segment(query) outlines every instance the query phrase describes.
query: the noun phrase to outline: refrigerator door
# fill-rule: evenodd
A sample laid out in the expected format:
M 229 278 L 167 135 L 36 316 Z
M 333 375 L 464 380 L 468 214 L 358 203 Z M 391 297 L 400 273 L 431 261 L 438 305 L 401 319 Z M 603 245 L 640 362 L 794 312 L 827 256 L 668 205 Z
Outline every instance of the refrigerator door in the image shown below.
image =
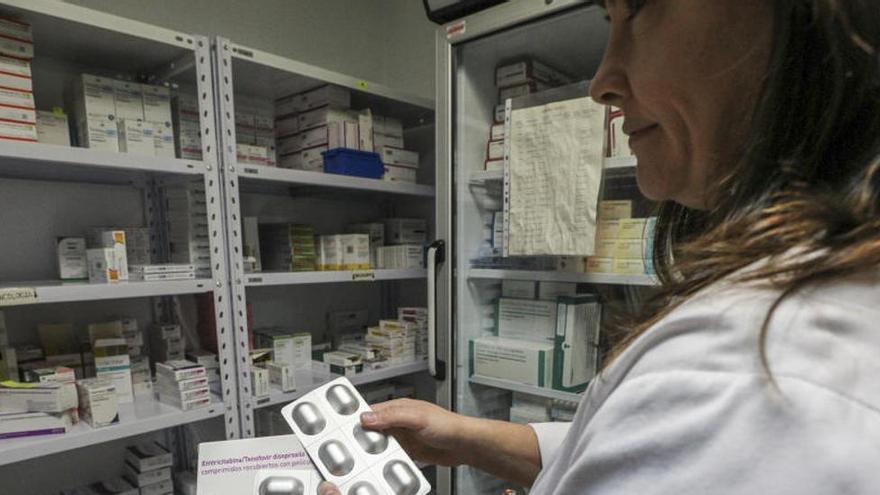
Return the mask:
M 438 402 L 466 415 L 509 420 L 512 389 L 485 385 L 471 381 L 470 340 L 495 334 L 497 300 L 501 295 L 501 281 L 526 272 L 498 268 L 485 260 L 499 261 L 495 232 L 496 212 L 503 210 L 503 161 L 497 140 L 503 131 L 503 115 L 495 115 L 501 99 L 572 82 L 590 80 L 601 62 L 609 29 L 602 10 L 588 2 L 519 0 L 499 6 L 442 27 L 437 34 L 437 233 L 446 246 L 445 261 L 436 272 L 436 293 L 437 357 L 445 362 L 447 379 L 438 386 Z M 469 467 L 441 470 L 438 477 L 438 493 L 477 494 L 501 494 L 510 488 L 524 494 L 521 488 Z M 495 74 L 498 66 L 535 59 L 558 71 L 539 70 L 538 65 L 526 63 L 518 75 L 515 67 L 505 74 Z M 530 267 L 544 269 L 545 260 L 532 260 Z M 577 398 L 574 394 L 558 394 L 563 399 Z M 528 273 L 525 278 L 540 279 Z

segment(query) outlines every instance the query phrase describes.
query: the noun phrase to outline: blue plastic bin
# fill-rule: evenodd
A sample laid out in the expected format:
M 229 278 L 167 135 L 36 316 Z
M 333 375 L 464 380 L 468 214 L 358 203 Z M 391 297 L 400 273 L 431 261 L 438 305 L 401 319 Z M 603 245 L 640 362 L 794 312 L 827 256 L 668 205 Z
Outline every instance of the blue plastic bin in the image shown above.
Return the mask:
M 337 148 L 322 152 L 324 160 L 324 172 L 328 173 L 360 177 L 379 179 L 384 175 L 384 167 L 381 161 L 380 155 L 376 153 L 344 148 Z

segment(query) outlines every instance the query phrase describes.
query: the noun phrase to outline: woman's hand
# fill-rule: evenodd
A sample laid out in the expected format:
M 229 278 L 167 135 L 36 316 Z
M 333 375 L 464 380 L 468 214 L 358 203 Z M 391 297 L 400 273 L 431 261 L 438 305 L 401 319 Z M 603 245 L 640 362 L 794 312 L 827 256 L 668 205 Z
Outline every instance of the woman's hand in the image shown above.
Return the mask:
M 341 493 L 337 487 L 330 482 L 324 481 L 319 486 L 319 492 L 318 490 L 319 495 L 341 495 Z
M 393 435 L 408 454 L 415 459 L 426 463 L 452 467 L 469 463 L 469 449 L 464 445 L 467 438 L 469 428 L 474 419 L 451 412 L 436 405 L 427 402 L 409 399 L 400 399 L 372 405 L 373 412 L 363 414 L 361 418 L 362 425 L 367 429 L 379 431 Z

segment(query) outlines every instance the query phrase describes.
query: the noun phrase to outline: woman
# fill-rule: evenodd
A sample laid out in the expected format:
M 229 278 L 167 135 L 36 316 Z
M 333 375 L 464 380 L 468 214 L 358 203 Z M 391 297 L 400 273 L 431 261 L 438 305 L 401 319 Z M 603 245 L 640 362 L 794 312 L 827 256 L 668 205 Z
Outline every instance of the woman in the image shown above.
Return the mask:
M 394 434 L 414 458 L 449 466 L 468 464 L 532 488 L 531 494 L 729 493 L 733 494 L 880 493 L 880 190 L 880 2 L 870 0 L 606 0 L 611 30 L 608 49 L 590 90 L 595 101 L 623 108 L 631 146 L 638 158 L 637 180 L 644 195 L 661 202 L 654 257 L 663 292 L 647 315 L 621 341 L 601 376 L 590 385 L 571 424 L 518 425 L 460 416 L 419 401 L 391 401 L 362 418 L 364 426 Z M 322 494 L 339 493 L 327 485 Z

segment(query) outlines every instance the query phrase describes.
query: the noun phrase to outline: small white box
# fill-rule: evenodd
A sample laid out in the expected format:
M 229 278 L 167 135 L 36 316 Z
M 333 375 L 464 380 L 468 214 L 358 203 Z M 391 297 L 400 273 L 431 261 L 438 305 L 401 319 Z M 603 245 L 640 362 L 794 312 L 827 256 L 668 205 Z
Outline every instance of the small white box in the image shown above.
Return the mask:
M 398 119 L 376 115 L 374 115 L 373 118 L 374 133 L 395 138 L 403 139 L 403 129 L 402 122 Z
M 57 254 L 59 277 L 62 280 L 81 280 L 88 279 L 88 263 L 86 251 L 86 242 L 85 238 L 79 237 L 65 237 L 57 239 Z
M 469 374 L 501 379 L 543 388 L 550 388 L 552 384 L 553 356 L 554 344 L 517 340 L 499 337 L 484 337 L 471 340 L 469 350 L 470 361 L 472 366 Z
M 35 124 L 20 123 L 14 122 L 0 122 L 0 139 L 5 139 L 18 141 L 37 142 L 38 139 L 37 128 Z
M 179 381 L 203 377 L 207 374 L 204 366 L 185 360 L 174 360 L 170 361 L 156 363 L 155 367 L 157 376 L 162 375 L 166 378 L 175 381 Z
M 210 391 L 206 380 L 204 387 L 185 390 L 179 390 L 175 387 L 166 385 L 157 384 L 155 390 L 161 401 L 175 403 L 175 404 L 192 402 L 193 401 L 207 398 L 210 399 Z
M 513 339 L 553 343 L 556 329 L 557 305 L 555 301 L 549 301 L 503 298 L 499 298 L 496 312 L 498 336 Z
M 107 78 L 82 73 L 74 82 L 73 89 L 73 105 L 77 118 L 80 123 L 93 117 L 100 120 L 113 120 L 116 113 L 114 80 Z
M 60 413 L 77 407 L 77 398 L 76 387 L 69 383 L 34 383 L 30 384 L 16 383 L 14 387 L 0 387 L 0 411 L 7 412 L 37 412 Z
M 390 245 L 415 244 L 424 244 L 427 240 L 427 222 L 422 219 L 391 218 L 383 221 L 385 225 L 385 241 Z
M 151 127 L 153 135 L 154 154 L 156 157 L 169 158 L 175 158 L 175 147 L 173 127 L 170 122 L 147 122 Z
M 88 275 L 90 283 L 115 283 L 119 281 L 119 270 L 115 250 L 110 248 L 87 249 Z
M 324 126 L 330 123 L 337 122 L 357 122 L 357 114 L 349 110 L 344 110 L 325 107 L 303 113 L 299 115 L 299 127 L 301 131 L 310 129 L 315 127 Z
M 118 124 L 119 152 L 148 156 L 155 156 L 155 152 L 154 133 L 152 125 L 141 120 L 135 120 L 128 119 L 124 120 L 117 120 Z
M 0 413 L 0 440 L 6 439 L 57 434 L 64 434 L 67 430 L 67 425 L 64 419 L 56 415 L 38 412 L 22 413 Z
M 257 367 L 251 367 L 251 377 L 252 393 L 254 397 L 263 397 L 268 396 L 270 392 L 269 382 L 269 374 L 268 370 Z
M 207 369 L 220 367 L 217 354 L 202 350 L 193 350 L 185 354 L 187 359 L 203 366 Z
M 115 266 L 119 273 L 118 277 L 120 281 L 128 280 L 128 266 L 125 230 L 103 230 L 99 228 L 90 230 L 87 240 L 87 245 L 92 248 L 98 248 L 113 249 L 115 260 Z
M 9 106 L 15 108 L 19 108 L 31 110 L 35 109 L 34 101 L 32 93 L 8 89 L 0 88 L 0 104 Z
M 82 419 L 94 428 L 108 426 L 119 422 L 118 409 L 118 398 L 114 384 L 95 378 L 78 381 L 76 385 L 79 394 L 80 412 Z
M 181 402 L 175 397 L 164 394 L 160 394 L 158 397 L 160 403 L 164 404 L 186 411 L 210 407 L 212 403 L 212 398 L 208 395 Z
M 378 266 L 377 260 L 378 252 L 378 248 L 384 246 L 385 242 L 385 229 L 383 223 L 376 222 L 374 223 L 368 223 L 352 224 L 347 227 L 347 232 L 354 233 L 367 234 L 370 240 L 371 262 L 371 266 L 375 268 Z
M 119 144 L 117 124 L 112 118 L 108 118 L 89 116 L 84 120 L 80 121 L 77 126 L 79 143 L 82 147 L 104 151 L 119 152 Z
M 521 61 L 498 66 L 496 69 L 496 87 L 501 88 L 532 82 L 541 82 L 545 84 L 558 86 L 572 82 L 572 77 L 537 60 L 531 59 Z
M 417 169 L 409 167 L 396 166 L 390 165 L 384 165 L 384 169 L 383 180 L 391 182 L 417 183 Z
M 289 115 L 291 116 L 284 117 L 275 121 L 275 135 L 280 138 L 290 136 L 299 133 L 299 120 L 298 115 Z
M 575 283 L 543 281 L 539 283 L 538 299 L 550 301 L 556 301 L 558 297 L 565 296 L 575 296 L 577 293 L 577 284 Z
M 488 143 L 487 156 L 488 161 L 503 160 L 504 156 L 504 141 L 491 141 Z
M 411 151 L 385 146 L 380 149 L 377 147 L 377 151 L 380 155 L 383 163 L 387 165 L 403 166 L 407 167 L 418 168 L 419 164 L 419 152 Z
M 298 153 L 282 156 L 279 162 L 279 166 L 286 168 L 290 168 L 309 171 L 318 171 L 323 172 L 324 160 L 322 153 L 328 151 L 328 146 L 320 146 L 313 148 L 304 150 Z
M 342 270 L 368 270 L 370 267 L 370 236 L 366 234 L 345 234 L 338 236 L 342 244 Z
M 309 110 L 327 106 L 335 108 L 348 108 L 351 104 L 351 93 L 349 89 L 333 85 L 327 85 L 302 93 L 294 100 L 294 107 L 296 112 L 304 112 Z
M 37 115 L 35 110 L 28 108 L 22 108 L 5 105 L 0 104 L 0 119 L 13 123 L 16 123 L 28 125 L 37 125 Z M 37 126 L 38 134 L 39 137 L 39 126 Z
M 490 132 L 490 141 L 503 141 L 505 138 L 505 126 L 502 124 L 492 124 Z
M 282 392 L 290 392 L 296 390 L 296 385 L 294 369 L 294 365 L 271 362 L 264 363 L 267 371 L 268 371 L 270 383 L 278 386 Z
M 377 133 L 374 130 L 373 137 L 373 151 L 381 149 L 386 146 L 400 149 L 404 148 L 404 140 L 402 137 L 394 136 L 389 136 Z
M 98 339 L 94 344 L 96 377 L 113 384 L 117 393 L 119 403 L 133 403 L 131 366 L 126 339 Z M 100 355 L 103 353 L 108 355 Z
M 340 147 L 343 141 L 338 135 L 334 135 L 334 139 L 331 144 L 329 137 L 329 128 L 338 129 L 340 123 L 333 123 L 331 124 L 318 127 L 305 131 L 299 134 L 299 140 L 297 144 L 297 148 L 290 151 L 301 151 L 304 149 L 324 145 L 328 145 L 329 149 Z
M 142 85 L 134 82 L 116 80 L 111 82 L 114 90 L 115 112 L 116 119 L 123 120 L 129 119 L 134 120 L 144 120 L 144 114 Z
M 416 269 L 425 268 L 424 261 L 424 251 L 421 245 L 400 245 L 396 246 L 383 246 L 378 249 L 378 268 L 383 269 Z
M 157 375 L 156 385 L 157 389 L 172 390 L 179 392 L 183 392 L 206 388 L 209 384 L 209 379 L 207 375 L 200 377 L 176 381 L 165 375 Z
M 368 110 L 360 112 L 358 124 L 359 137 L 358 142 L 358 149 L 363 151 L 374 152 L 374 143 L 373 120 L 372 113 Z
M 133 466 L 126 462 L 124 465 L 124 477 L 135 486 L 140 487 L 145 487 L 153 484 L 171 480 L 171 468 L 167 467 L 153 470 L 140 472 Z
M 145 486 L 139 488 L 139 495 L 173 495 L 174 491 L 174 484 L 172 480 L 167 480 L 152 484 Z
M 359 124 L 356 122 L 344 122 L 344 134 L 342 147 L 349 149 L 358 149 L 359 147 L 360 137 Z
M 157 328 L 161 340 L 170 339 L 181 339 L 182 337 L 181 327 L 178 325 L 158 325 Z
M 0 43 L 0 54 L 25 59 L 29 59 L 33 58 L 33 42 L 31 26 L 29 24 L 15 20 L 3 18 L 0 21 L 0 32 L 2 43 Z
M 70 134 L 67 117 L 64 113 L 48 111 L 36 111 L 36 124 L 38 140 L 41 143 L 67 146 L 71 145 L 70 138 Z
M 143 103 L 143 119 L 148 122 L 169 123 L 172 121 L 171 100 L 170 89 L 162 86 L 148 85 L 142 85 Z M 195 100 L 195 114 L 196 124 L 199 120 L 198 102 Z
M 535 299 L 537 295 L 537 282 L 533 281 L 517 280 L 502 280 L 502 297 L 506 298 L 523 299 Z
M 320 237 L 319 270 L 324 271 L 332 271 L 341 270 L 342 262 L 342 255 L 343 251 L 341 239 L 338 235 L 325 235 Z
M 132 446 L 128 446 L 125 451 L 124 461 L 129 464 L 139 472 L 149 471 L 172 466 L 173 462 L 172 454 L 166 449 L 157 443 L 142 442 Z

